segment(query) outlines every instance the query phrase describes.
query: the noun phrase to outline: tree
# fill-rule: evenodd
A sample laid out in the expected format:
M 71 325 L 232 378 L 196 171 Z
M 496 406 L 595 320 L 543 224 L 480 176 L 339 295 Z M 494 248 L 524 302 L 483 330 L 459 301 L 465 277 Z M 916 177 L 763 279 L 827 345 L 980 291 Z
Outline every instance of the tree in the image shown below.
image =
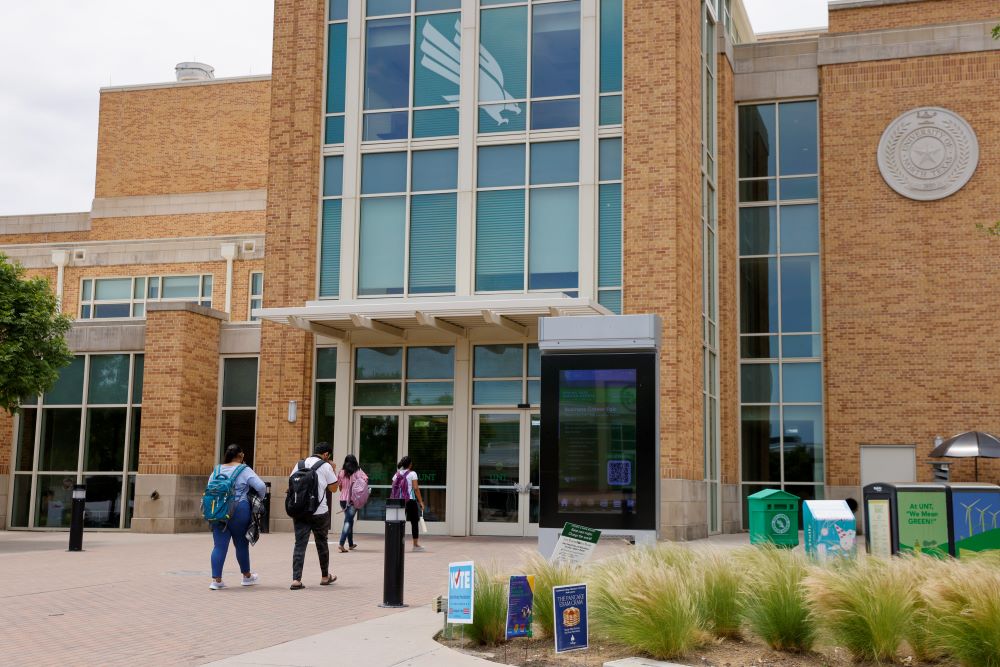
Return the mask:
M 55 296 L 44 278 L 27 279 L 22 266 L 9 262 L 6 256 L 0 253 L 0 407 L 13 415 L 22 398 L 39 394 L 52 388 L 59 376 L 59 370 L 73 361 L 73 355 L 66 344 L 64 336 L 71 326 L 71 320 L 61 313 Z

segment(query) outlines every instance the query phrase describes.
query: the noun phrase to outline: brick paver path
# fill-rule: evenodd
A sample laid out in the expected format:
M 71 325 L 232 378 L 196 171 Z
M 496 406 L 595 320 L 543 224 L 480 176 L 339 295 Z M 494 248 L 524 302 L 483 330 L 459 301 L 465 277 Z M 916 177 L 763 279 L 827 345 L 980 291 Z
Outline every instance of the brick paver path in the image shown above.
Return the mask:
M 66 553 L 67 533 L 0 532 L 0 661 L 5 665 L 199 665 L 394 612 L 377 607 L 382 595 L 382 536 L 358 535 L 359 550 L 348 554 L 331 553 L 331 570 L 340 578 L 332 587 L 318 586 L 320 575 L 314 546 L 308 548 L 304 577 L 305 591 L 289 591 L 293 537 L 287 533 L 264 535 L 251 552 L 252 568 L 262 576 L 260 585 L 242 589 L 232 548 L 227 559 L 225 577 L 230 589 L 209 591 L 211 538 L 209 534 L 149 535 L 125 533 L 86 533 L 83 553 Z M 406 603 L 423 605 L 446 590 L 447 562 L 460 560 L 495 561 L 511 569 L 538 543 L 532 539 L 494 538 L 448 538 L 427 536 L 425 553 L 406 553 Z

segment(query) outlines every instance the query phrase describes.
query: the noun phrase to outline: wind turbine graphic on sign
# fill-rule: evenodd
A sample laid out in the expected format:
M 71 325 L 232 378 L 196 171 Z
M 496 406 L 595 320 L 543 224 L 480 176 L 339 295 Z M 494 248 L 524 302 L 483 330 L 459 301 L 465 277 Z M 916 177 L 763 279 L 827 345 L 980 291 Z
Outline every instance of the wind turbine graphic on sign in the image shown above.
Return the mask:
M 976 500 L 969 504 L 961 503 L 963 508 L 965 508 L 966 512 L 966 519 L 968 531 L 968 537 L 971 537 L 973 533 L 972 513 L 973 509 L 980 499 L 976 499 Z
M 985 518 L 986 514 L 991 507 L 991 504 L 983 508 L 977 508 L 976 511 L 979 512 L 980 520 L 980 532 L 985 532 L 987 531 Z

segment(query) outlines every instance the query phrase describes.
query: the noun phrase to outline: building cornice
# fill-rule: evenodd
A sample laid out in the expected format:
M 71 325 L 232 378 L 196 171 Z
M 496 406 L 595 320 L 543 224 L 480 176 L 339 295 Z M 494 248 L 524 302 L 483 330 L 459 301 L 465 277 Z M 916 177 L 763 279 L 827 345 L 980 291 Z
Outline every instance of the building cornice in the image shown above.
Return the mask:
M 176 81 L 145 84 L 139 84 L 116 86 L 109 86 L 100 88 L 100 93 L 106 93 L 136 91 L 173 88 L 220 85 L 262 82 L 271 80 L 271 74 L 264 75 L 252 75 L 205 80 L 180 82 Z

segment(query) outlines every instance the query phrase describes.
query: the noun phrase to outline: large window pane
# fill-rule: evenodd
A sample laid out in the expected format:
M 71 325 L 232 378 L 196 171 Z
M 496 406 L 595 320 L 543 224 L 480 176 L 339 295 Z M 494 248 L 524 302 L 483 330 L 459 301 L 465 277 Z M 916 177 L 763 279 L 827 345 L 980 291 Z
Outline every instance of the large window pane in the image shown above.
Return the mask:
M 48 528 L 64 528 L 70 525 L 72 505 L 72 492 L 73 486 L 76 482 L 76 475 L 38 475 L 36 484 L 34 526 Z
M 188 298 L 197 299 L 200 294 L 200 276 L 195 275 L 193 276 L 167 276 L 162 278 L 162 299 L 177 299 Z
M 15 475 L 13 478 L 13 493 L 10 520 L 12 527 L 28 527 L 28 522 L 30 510 L 31 487 L 32 479 L 31 475 Z
M 334 433 L 336 402 L 336 383 L 317 383 L 316 388 L 315 423 L 314 442 L 334 442 Z
M 406 183 L 407 155 L 404 151 L 403 152 L 379 153 L 366 154 L 362 156 L 362 194 L 402 193 L 407 191 Z
M 416 47 L 414 57 L 414 83 L 413 106 L 431 106 L 447 104 L 455 104 L 459 101 L 461 32 L 460 17 L 458 13 L 422 16 L 416 18 Z
M 739 106 L 739 176 L 743 178 L 773 176 L 776 174 L 776 151 L 775 108 L 773 104 Z
M 413 138 L 426 138 L 457 135 L 459 131 L 459 113 L 456 107 L 413 111 Z
M 578 98 L 561 99 L 531 102 L 531 129 L 536 130 L 576 127 L 580 125 L 580 103 Z
M 777 216 L 775 207 L 740 208 L 739 217 L 739 251 L 741 255 L 760 255 L 775 254 L 777 250 Z
M 424 518 L 428 521 L 444 521 L 446 516 L 447 453 L 448 449 L 448 417 L 443 415 L 426 416 L 422 415 L 409 417 L 407 452 L 414 462 L 414 469 L 418 474 L 421 490 L 426 489 L 431 492 L 425 498 Z
M 432 194 L 412 197 L 410 217 L 409 289 L 411 293 L 451 293 L 455 292 L 457 213 L 457 194 Z
M 408 112 L 404 111 L 395 111 L 397 112 L 366 113 L 364 117 L 362 141 L 378 141 L 406 139 L 408 130 Z
M 329 5 L 329 20 L 346 20 L 348 17 L 348 6 L 349 0 L 330 0 Z
M 823 418 L 821 406 L 788 406 L 783 408 L 783 436 L 784 473 L 786 482 L 823 482 Z
M 778 403 L 780 399 L 779 395 L 778 364 L 742 364 L 741 369 L 741 402 L 746 403 Z
M 478 405 L 517 405 L 523 401 L 523 388 L 521 380 L 507 381 L 481 381 L 474 381 L 473 396 L 473 404 Z
M 609 139 L 601 139 L 599 143 L 599 180 L 603 181 L 612 180 L 620 180 L 622 177 L 622 138 L 611 138 Z
M 576 183 L 579 179 L 579 143 L 575 141 L 535 143 L 531 145 L 530 181 L 531 185 L 566 183 Z
M 399 417 L 395 415 L 360 415 L 358 459 L 361 465 L 369 476 L 369 482 L 373 488 L 369 501 L 359 514 L 360 519 L 384 521 L 385 500 L 389 494 L 389 489 L 398 459 L 399 435 Z
M 365 296 L 402 294 L 403 288 L 405 227 L 406 223 L 406 197 L 390 197 L 386 198 L 363 199 L 361 205 L 359 280 L 358 294 Z
M 406 386 L 406 404 L 410 406 L 439 406 L 452 405 L 454 391 L 452 382 L 408 382 Z
M 405 13 L 409 13 L 411 0 L 367 0 L 367 16 L 374 16 Z
M 622 0 L 601 0 L 600 9 L 600 93 L 621 91 L 622 87 L 622 61 L 623 23 Z
M 124 457 L 126 438 L 126 424 L 127 408 L 90 408 L 87 412 L 87 422 L 85 444 L 84 469 L 88 471 L 122 471 L 124 467 Z
M 577 187 L 536 189 L 531 191 L 529 256 L 529 289 L 574 288 L 578 286 L 578 238 L 579 234 L 578 191 Z
M 410 18 L 394 18 L 368 21 L 366 39 L 366 64 L 364 98 L 364 110 L 405 108 L 409 106 L 409 92 Z
M 477 204 L 476 237 L 476 291 L 511 291 L 524 289 L 524 246 L 525 194 L 523 190 L 479 192 Z
M 316 375 L 317 379 L 336 379 L 338 350 L 334 346 L 327 348 L 321 348 L 317 349 L 317 364 Z
M 258 359 L 254 358 L 224 358 L 223 388 L 222 407 L 256 407 Z
M 781 257 L 782 283 L 782 332 L 814 332 L 820 330 L 820 300 L 819 257 L 815 255 L 805 256 Z
M 320 256 L 320 297 L 339 297 L 339 282 L 341 239 L 341 224 L 342 204 L 341 200 L 327 200 L 323 202 Z
M 578 0 L 566 2 L 533 6 L 532 39 L 532 97 L 544 97 L 580 94 L 580 4 Z
M 144 354 L 137 354 L 134 358 L 134 374 L 132 386 L 132 402 L 136 404 L 142 404 L 142 399 L 144 376 Z
M 817 363 L 787 363 L 782 365 L 782 385 L 783 403 L 819 403 L 822 399 L 822 382 L 821 365 Z
M 337 23 L 329 26 L 328 42 L 327 81 L 327 90 L 326 113 L 344 113 L 345 109 L 347 34 L 347 23 Z
M 402 392 L 402 383 L 364 383 L 355 385 L 355 396 L 354 401 L 356 406 L 398 406 L 401 404 Z
M 740 260 L 741 333 L 778 333 L 778 287 L 776 258 L 753 258 Z
M 781 211 L 781 253 L 819 253 L 819 222 L 818 205 L 802 205 L 782 206 Z
M 524 374 L 523 359 L 523 347 L 519 345 L 475 345 L 473 358 L 474 378 L 505 378 L 520 377 Z
M 412 176 L 412 191 L 454 190 L 457 186 L 457 149 L 441 149 L 443 150 L 419 151 L 413 153 Z
M 355 380 L 370 380 L 401 379 L 403 354 L 401 347 L 382 347 L 378 348 L 358 348 L 356 352 L 356 359 Z
M 123 278 L 121 279 L 102 279 L 96 281 L 95 300 L 129 300 L 132 293 L 132 282 L 131 278 Z
M 454 347 L 412 347 L 407 349 L 407 379 L 450 379 L 454 377 Z
M 83 399 L 83 381 L 85 361 L 84 356 L 76 356 L 70 364 L 59 370 L 59 377 L 53 388 L 44 395 L 43 401 L 45 405 L 66 405 L 81 404 Z
M 78 469 L 81 409 L 77 408 L 43 409 L 42 426 L 38 464 L 38 470 L 67 471 L 74 471 Z
M 33 408 L 22 408 L 19 415 L 17 441 L 17 450 L 15 460 L 15 471 L 31 471 L 33 467 L 35 437 L 36 433 L 37 409 Z
M 817 131 L 817 109 L 815 101 L 795 102 L 779 104 L 780 160 L 780 175 L 801 174 L 813 174 L 818 172 L 817 161 L 818 138 Z
M 256 410 L 224 410 L 221 417 L 222 421 L 220 439 L 220 454 L 224 453 L 226 447 L 232 444 L 240 445 L 245 455 L 244 463 L 252 468 L 254 459 L 256 414 Z
M 509 7 L 481 11 L 479 62 L 479 102 L 499 102 L 484 107 L 487 122 L 495 127 L 508 125 L 511 118 L 523 117 L 523 105 L 508 101 L 527 97 L 527 7 Z M 480 130 L 484 129 L 481 121 Z
M 84 523 L 85 528 L 119 528 L 122 508 L 123 476 L 105 476 L 101 476 L 86 476 L 84 480 L 86 487 Z
M 341 196 L 342 192 L 343 172 L 343 156 L 329 156 L 324 158 L 324 181 L 323 196 Z
M 520 144 L 503 146 L 488 146 L 480 147 L 478 153 L 478 188 L 498 187 L 521 186 L 525 184 L 525 144 Z
M 599 186 L 599 246 L 598 283 L 599 287 L 620 287 L 622 280 L 622 207 L 621 184 L 605 184 Z
M 780 482 L 780 431 L 779 408 L 775 406 L 743 406 L 742 411 L 741 427 L 742 431 L 742 480 L 747 481 Z
M 139 466 L 140 452 L 141 420 L 141 408 L 132 408 L 131 428 L 128 467 L 129 471 L 137 471 Z
M 124 404 L 128 402 L 128 385 L 130 360 L 129 355 L 96 355 L 91 357 L 89 381 L 88 404 Z

